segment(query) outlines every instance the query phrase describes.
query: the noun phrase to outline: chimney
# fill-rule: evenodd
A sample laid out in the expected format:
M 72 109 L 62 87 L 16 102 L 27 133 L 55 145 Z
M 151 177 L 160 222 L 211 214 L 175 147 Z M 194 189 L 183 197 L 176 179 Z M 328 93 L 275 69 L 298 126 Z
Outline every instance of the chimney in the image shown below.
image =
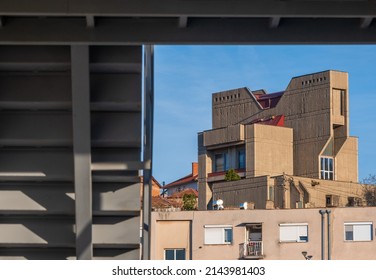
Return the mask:
M 197 162 L 193 162 L 192 165 L 192 174 L 193 176 L 198 175 L 198 163 Z

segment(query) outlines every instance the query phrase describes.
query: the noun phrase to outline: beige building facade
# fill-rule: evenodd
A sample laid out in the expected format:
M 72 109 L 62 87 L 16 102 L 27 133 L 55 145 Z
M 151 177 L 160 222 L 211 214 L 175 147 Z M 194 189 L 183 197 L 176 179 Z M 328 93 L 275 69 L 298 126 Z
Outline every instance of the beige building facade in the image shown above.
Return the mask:
M 199 185 L 199 210 L 211 209 L 214 201 L 220 197 L 228 202 L 234 197 L 237 199 L 226 205 L 237 208 L 240 202 L 254 203 L 257 208 L 298 208 L 336 206 L 346 206 L 348 200 L 360 202 L 362 186 L 358 183 L 358 138 L 349 136 L 349 106 L 348 73 L 331 70 L 292 78 L 286 89 L 280 92 L 267 94 L 265 90 L 250 91 L 247 87 L 212 94 L 212 129 L 198 134 Z M 224 182 L 225 172 L 233 168 L 243 180 L 236 182 Z M 295 182 L 290 189 L 291 181 Z M 336 200 L 334 204 L 329 199 Z M 282 192 L 277 190 L 283 188 Z
M 151 243 L 151 258 L 157 260 L 170 259 L 215 260 L 257 259 L 272 260 L 304 260 L 304 252 L 314 260 L 326 259 L 341 260 L 376 260 L 376 243 L 374 239 L 376 219 L 376 208 L 363 207 L 355 208 L 325 208 L 322 216 L 317 209 L 251 210 L 195 211 L 173 212 L 152 212 L 152 225 L 153 231 Z M 330 221 L 329 231 L 331 237 L 328 243 L 328 217 Z M 324 234 L 324 241 L 321 238 L 322 229 Z M 329 215 L 325 210 L 331 211 Z M 322 217 L 324 222 L 322 227 Z

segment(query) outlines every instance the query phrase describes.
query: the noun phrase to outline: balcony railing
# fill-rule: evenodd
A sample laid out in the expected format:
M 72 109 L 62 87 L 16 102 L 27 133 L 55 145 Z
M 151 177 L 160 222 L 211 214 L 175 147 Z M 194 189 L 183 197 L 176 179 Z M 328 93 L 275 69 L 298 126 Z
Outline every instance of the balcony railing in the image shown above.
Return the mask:
M 250 241 L 246 243 L 241 243 L 239 246 L 239 257 L 243 259 L 259 259 L 263 258 L 263 241 Z

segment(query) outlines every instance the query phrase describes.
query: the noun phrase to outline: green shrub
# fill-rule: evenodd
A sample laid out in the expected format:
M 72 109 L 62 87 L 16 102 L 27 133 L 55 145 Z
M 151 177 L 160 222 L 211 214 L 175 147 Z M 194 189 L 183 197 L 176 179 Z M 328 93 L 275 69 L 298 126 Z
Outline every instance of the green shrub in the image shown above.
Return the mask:
M 236 172 L 234 169 L 230 169 L 226 172 L 225 176 L 225 180 L 228 181 L 236 181 L 241 179 L 241 178 Z

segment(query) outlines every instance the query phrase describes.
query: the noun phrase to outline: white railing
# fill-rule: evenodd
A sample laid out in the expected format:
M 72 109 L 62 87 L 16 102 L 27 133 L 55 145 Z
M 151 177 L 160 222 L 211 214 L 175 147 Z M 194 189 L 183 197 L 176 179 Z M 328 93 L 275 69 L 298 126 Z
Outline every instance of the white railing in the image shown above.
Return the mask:
M 250 242 L 240 244 L 239 250 L 239 254 L 241 258 L 248 257 L 256 257 L 254 258 L 260 257 L 260 259 L 263 255 L 263 241 L 248 241 Z

